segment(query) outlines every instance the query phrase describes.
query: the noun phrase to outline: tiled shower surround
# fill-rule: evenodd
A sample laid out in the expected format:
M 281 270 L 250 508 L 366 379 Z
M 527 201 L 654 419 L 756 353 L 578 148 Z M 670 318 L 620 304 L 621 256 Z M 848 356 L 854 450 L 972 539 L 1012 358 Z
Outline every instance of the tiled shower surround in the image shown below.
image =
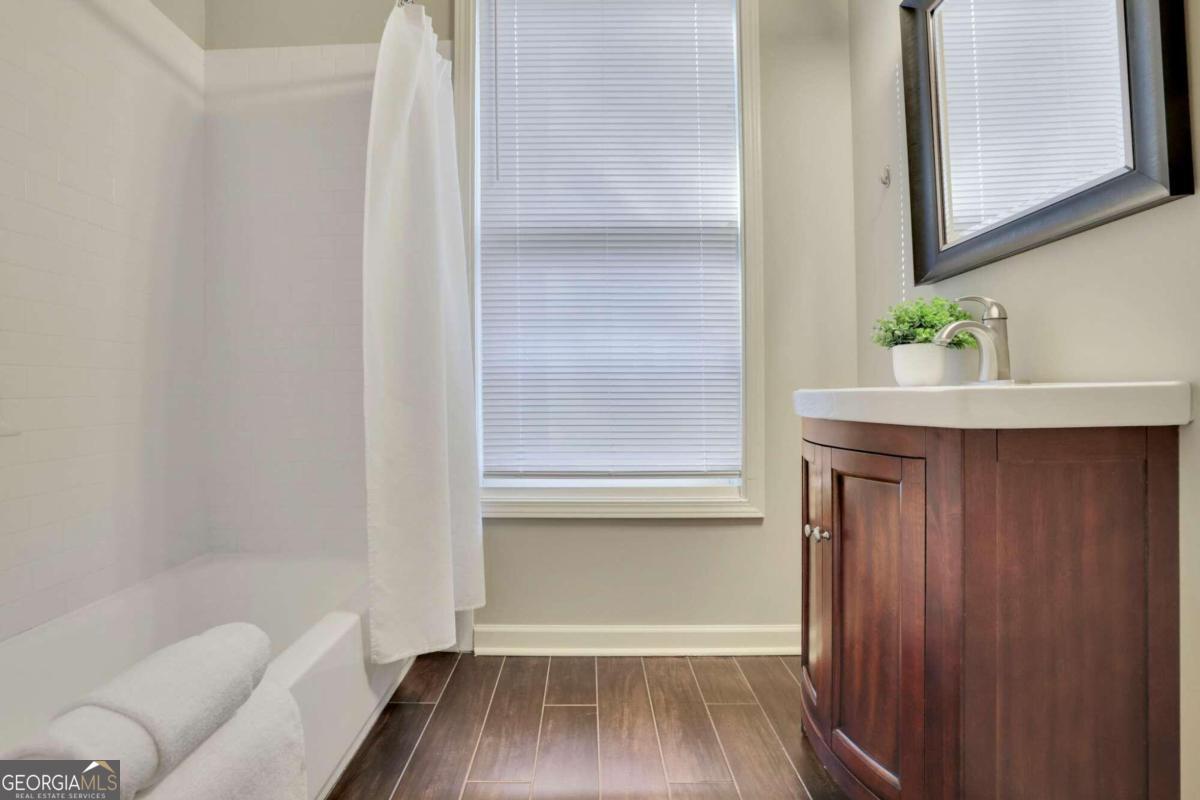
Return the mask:
M 365 513 L 362 398 L 361 256 L 367 127 L 377 46 L 347 45 L 214 51 L 207 53 L 206 216 L 208 407 L 211 428 L 207 492 L 211 532 L 218 550 L 365 554 Z
M 0 0 L 0 331 L 0 415 L 23 435 L 0 439 L 0 639 L 31 627 L 204 551 L 207 542 L 202 490 L 201 392 L 204 336 L 203 159 L 203 52 L 146 3 Z
M 0 640 L 197 555 L 228 550 L 357 554 L 363 550 L 360 258 L 365 145 L 376 47 L 366 45 L 203 52 L 145 0 L 0 0 L 0 309 L 0 417 L 23 433 L 0 441 Z

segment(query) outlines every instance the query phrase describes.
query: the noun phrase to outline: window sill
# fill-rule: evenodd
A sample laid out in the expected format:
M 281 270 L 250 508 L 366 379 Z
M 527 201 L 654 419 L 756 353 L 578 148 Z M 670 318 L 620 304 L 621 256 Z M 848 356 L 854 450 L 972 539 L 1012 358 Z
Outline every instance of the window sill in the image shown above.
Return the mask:
M 702 491 L 664 491 L 610 490 L 603 492 L 578 491 L 567 489 L 484 489 L 482 497 L 484 519 L 761 519 L 765 516 L 759 505 L 739 493 Z

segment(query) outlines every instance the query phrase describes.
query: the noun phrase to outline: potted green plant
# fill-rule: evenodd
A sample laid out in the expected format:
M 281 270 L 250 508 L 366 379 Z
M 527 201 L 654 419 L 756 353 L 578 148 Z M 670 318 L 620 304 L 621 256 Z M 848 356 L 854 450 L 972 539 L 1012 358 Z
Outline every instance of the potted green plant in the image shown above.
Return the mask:
M 946 348 L 932 343 L 938 331 L 954 321 L 970 319 L 970 315 L 958 304 L 941 297 L 934 297 L 927 300 L 922 298 L 900 303 L 890 308 L 887 314 L 876 322 L 873 338 L 874 343 L 891 350 L 894 376 L 899 386 L 929 386 L 942 384 L 947 377 L 948 349 L 959 350 L 976 347 L 976 341 L 970 335 L 960 334 Z

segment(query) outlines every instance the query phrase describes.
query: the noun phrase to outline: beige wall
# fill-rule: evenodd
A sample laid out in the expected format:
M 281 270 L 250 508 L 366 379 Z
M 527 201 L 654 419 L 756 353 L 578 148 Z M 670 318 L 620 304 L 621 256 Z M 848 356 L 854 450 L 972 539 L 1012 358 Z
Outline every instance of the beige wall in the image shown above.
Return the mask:
M 1188 198 L 1000 262 L 914 293 L 922 295 L 985 294 L 1001 300 L 1009 308 L 1014 371 L 1018 377 L 1036 380 L 1172 379 L 1200 380 L 1200 318 L 1196 305 L 1200 292 L 1200 198 Z M 900 54 L 898 15 L 891 4 L 873 0 L 851 0 L 859 332 L 867 332 L 875 318 L 905 293 L 901 275 L 900 203 L 907 186 L 903 175 L 887 190 L 876 178 L 886 164 L 904 167 L 902 114 L 898 114 L 895 74 Z M 1200 614 L 1200 433 L 1194 425 L 1184 429 L 1181 437 L 1183 753 L 1200 751 L 1200 630 L 1195 622 Z M 864 335 L 859 338 L 860 379 L 864 385 L 889 383 L 889 358 Z M 1189 0 L 1190 43 L 1193 49 L 1192 87 L 1200 86 L 1195 57 L 1200 51 L 1200 0 Z M 1200 762 L 1185 757 L 1183 797 L 1200 797 Z M 1114 657 L 1120 657 L 1121 642 L 1113 642 Z
M 202 47 L 206 47 L 206 0 L 151 0 L 154 4 L 195 42 Z
M 210 49 L 218 49 L 335 44 L 374 43 L 379 41 L 385 21 L 396 0 L 207 0 L 207 23 L 206 46 Z M 425 0 L 423 4 L 431 15 L 435 31 L 443 39 L 453 39 L 452 0 Z M 179 3 L 185 0 L 155 0 L 161 3 Z
M 767 516 L 761 523 L 494 521 L 486 526 L 487 605 L 476 618 L 485 624 L 798 624 L 800 616 L 800 429 L 790 407 L 790 391 L 802 387 L 853 383 L 855 351 L 847 9 L 843 0 L 761 0 L 762 102 L 765 207 Z

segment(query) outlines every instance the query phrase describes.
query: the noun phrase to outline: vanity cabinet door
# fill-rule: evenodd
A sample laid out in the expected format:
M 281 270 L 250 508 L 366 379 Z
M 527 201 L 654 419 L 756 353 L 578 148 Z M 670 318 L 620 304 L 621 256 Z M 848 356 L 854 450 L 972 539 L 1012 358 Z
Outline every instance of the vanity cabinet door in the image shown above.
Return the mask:
M 964 797 L 968 800 L 993 800 L 1121 798 L 1125 800 L 1176 800 L 1180 799 L 1176 630 L 1177 498 L 1175 429 L 1110 428 L 1102 429 L 969 431 L 966 440 L 967 486 L 976 487 L 967 498 L 969 532 L 964 559 Z
M 803 478 L 805 535 L 803 541 L 803 609 L 802 630 L 804 653 L 801 679 L 806 729 L 811 734 L 828 743 L 830 731 L 830 705 L 832 685 L 832 553 L 831 540 L 821 539 L 821 532 L 828 531 L 831 499 L 827 490 L 828 478 L 829 450 L 806 442 L 803 446 Z
M 913 800 L 923 796 L 923 771 L 925 540 L 925 461 L 831 448 L 827 477 L 832 504 L 832 546 L 820 545 L 833 562 L 833 676 L 829 747 L 847 771 L 876 796 L 885 800 Z

